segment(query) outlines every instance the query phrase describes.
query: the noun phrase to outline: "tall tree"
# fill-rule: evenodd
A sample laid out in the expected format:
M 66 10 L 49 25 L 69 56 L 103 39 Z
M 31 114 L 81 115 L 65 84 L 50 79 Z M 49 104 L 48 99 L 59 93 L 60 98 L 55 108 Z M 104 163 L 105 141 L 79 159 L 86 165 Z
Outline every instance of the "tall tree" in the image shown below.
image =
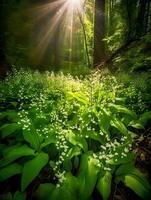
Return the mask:
M 146 25 L 145 20 L 146 9 L 148 1 L 149 0 L 140 0 L 139 3 L 138 12 L 138 16 L 136 26 L 136 36 L 138 37 L 142 36 L 145 32 L 145 23 Z
M 95 67 L 105 60 L 105 45 L 103 39 L 105 36 L 105 0 L 95 0 L 95 13 L 94 30 L 94 61 L 93 63 Z
M 4 0 L 2 0 L 0 3 L 0 76 L 2 76 L 11 68 L 8 65 L 5 53 L 6 44 L 5 46 L 6 39 L 5 37 L 7 28 L 6 25 L 6 20 L 8 8 L 8 2 Z

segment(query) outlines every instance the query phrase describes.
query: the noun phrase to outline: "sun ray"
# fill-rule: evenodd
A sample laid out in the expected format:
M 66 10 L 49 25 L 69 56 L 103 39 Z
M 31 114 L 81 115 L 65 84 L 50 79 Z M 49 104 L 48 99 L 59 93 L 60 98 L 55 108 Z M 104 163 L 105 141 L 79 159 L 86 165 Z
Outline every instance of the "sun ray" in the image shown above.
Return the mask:
M 49 2 L 43 5 L 40 5 L 34 8 L 33 11 L 34 15 L 35 23 L 37 23 L 41 21 L 42 26 L 42 30 L 39 31 L 36 44 L 37 44 L 35 48 L 34 57 L 36 57 L 36 59 L 40 61 L 43 57 L 44 56 L 47 49 L 50 44 L 51 40 L 53 40 L 55 32 L 58 30 L 58 26 L 60 31 L 62 43 L 66 43 L 66 47 L 67 45 L 69 49 L 69 60 L 72 60 L 73 44 L 76 33 L 74 33 L 75 26 L 78 28 L 80 22 L 78 18 L 81 16 L 84 11 L 84 0 L 58 0 L 53 2 Z

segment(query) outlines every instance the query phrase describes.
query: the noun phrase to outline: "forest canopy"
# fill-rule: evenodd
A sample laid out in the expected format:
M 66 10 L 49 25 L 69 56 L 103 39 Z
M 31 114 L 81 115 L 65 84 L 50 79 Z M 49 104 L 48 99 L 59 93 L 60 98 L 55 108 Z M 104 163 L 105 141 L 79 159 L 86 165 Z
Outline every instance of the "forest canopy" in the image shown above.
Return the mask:
M 136 48 L 140 50 L 142 54 L 141 58 L 133 54 L 133 50 L 136 53 L 134 44 L 130 50 L 130 54 L 138 61 L 138 65 L 147 62 L 147 66 L 149 63 L 149 57 L 145 58 L 143 51 L 149 51 L 151 24 L 151 5 L 150 0 L 120 0 L 95 0 L 97 1 L 91 0 L 40 0 L 36 1 L 32 0 L 14 0 L 8 1 L 6 0 L 1 2 L 1 20 L 0 24 L 1 28 L 0 36 L 1 50 L 1 63 L 6 64 L 24 67 L 28 66 L 35 69 L 60 70 L 66 69 L 66 70 L 75 68 L 79 66 L 83 66 L 83 69 L 99 65 L 111 57 L 115 55 L 120 64 L 125 58 L 129 60 L 130 55 L 125 55 L 120 59 L 118 59 L 118 53 L 121 53 L 123 49 L 140 40 L 144 37 L 142 44 L 136 44 Z M 132 67 L 137 68 L 137 66 L 133 66 Z

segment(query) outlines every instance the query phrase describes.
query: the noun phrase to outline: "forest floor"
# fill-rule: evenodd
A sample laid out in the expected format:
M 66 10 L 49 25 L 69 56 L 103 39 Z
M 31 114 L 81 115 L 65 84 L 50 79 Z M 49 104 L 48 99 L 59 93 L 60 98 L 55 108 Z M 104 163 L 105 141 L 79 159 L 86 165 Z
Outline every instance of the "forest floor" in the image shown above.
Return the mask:
M 151 177 L 150 169 L 151 165 L 151 111 L 150 106 L 151 96 L 150 92 L 151 86 L 150 77 L 150 73 L 139 73 L 131 74 L 121 73 L 114 75 L 106 70 L 100 71 L 96 71 L 84 77 L 74 77 L 60 73 L 56 74 L 47 72 L 43 73 L 21 70 L 15 70 L 1 82 L 1 125 L 0 129 L 1 133 L 0 154 L 0 179 L 1 199 L 10 200 L 23 200 L 27 199 L 46 200 L 60 200 L 60 196 L 65 200 L 86 200 L 91 199 L 95 200 L 100 199 L 128 200 L 150 199 L 151 192 L 151 188 L 149 184 Z

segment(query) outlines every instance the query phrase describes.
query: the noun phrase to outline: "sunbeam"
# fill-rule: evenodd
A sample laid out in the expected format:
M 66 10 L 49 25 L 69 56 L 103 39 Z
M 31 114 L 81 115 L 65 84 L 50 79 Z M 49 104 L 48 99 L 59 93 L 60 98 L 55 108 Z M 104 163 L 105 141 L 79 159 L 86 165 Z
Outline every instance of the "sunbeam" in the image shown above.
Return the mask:
M 43 4 L 38 6 L 33 9 L 34 19 L 35 23 L 37 23 L 36 27 L 40 21 L 41 27 L 42 27 L 37 34 L 38 35 L 35 49 L 34 56 L 38 62 L 43 58 L 48 47 L 53 39 L 55 34 L 58 34 L 58 41 L 60 37 L 63 45 L 64 43 L 70 49 L 69 58 L 67 59 L 71 60 L 73 49 L 74 35 L 77 33 L 72 31 L 76 29 L 78 30 L 80 27 L 80 22 L 79 17 L 82 17 L 84 13 L 84 0 L 56 0 L 58 1 L 49 2 L 43 5 Z M 59 34 L 58 32 L 56 33 L 59 29 Z

